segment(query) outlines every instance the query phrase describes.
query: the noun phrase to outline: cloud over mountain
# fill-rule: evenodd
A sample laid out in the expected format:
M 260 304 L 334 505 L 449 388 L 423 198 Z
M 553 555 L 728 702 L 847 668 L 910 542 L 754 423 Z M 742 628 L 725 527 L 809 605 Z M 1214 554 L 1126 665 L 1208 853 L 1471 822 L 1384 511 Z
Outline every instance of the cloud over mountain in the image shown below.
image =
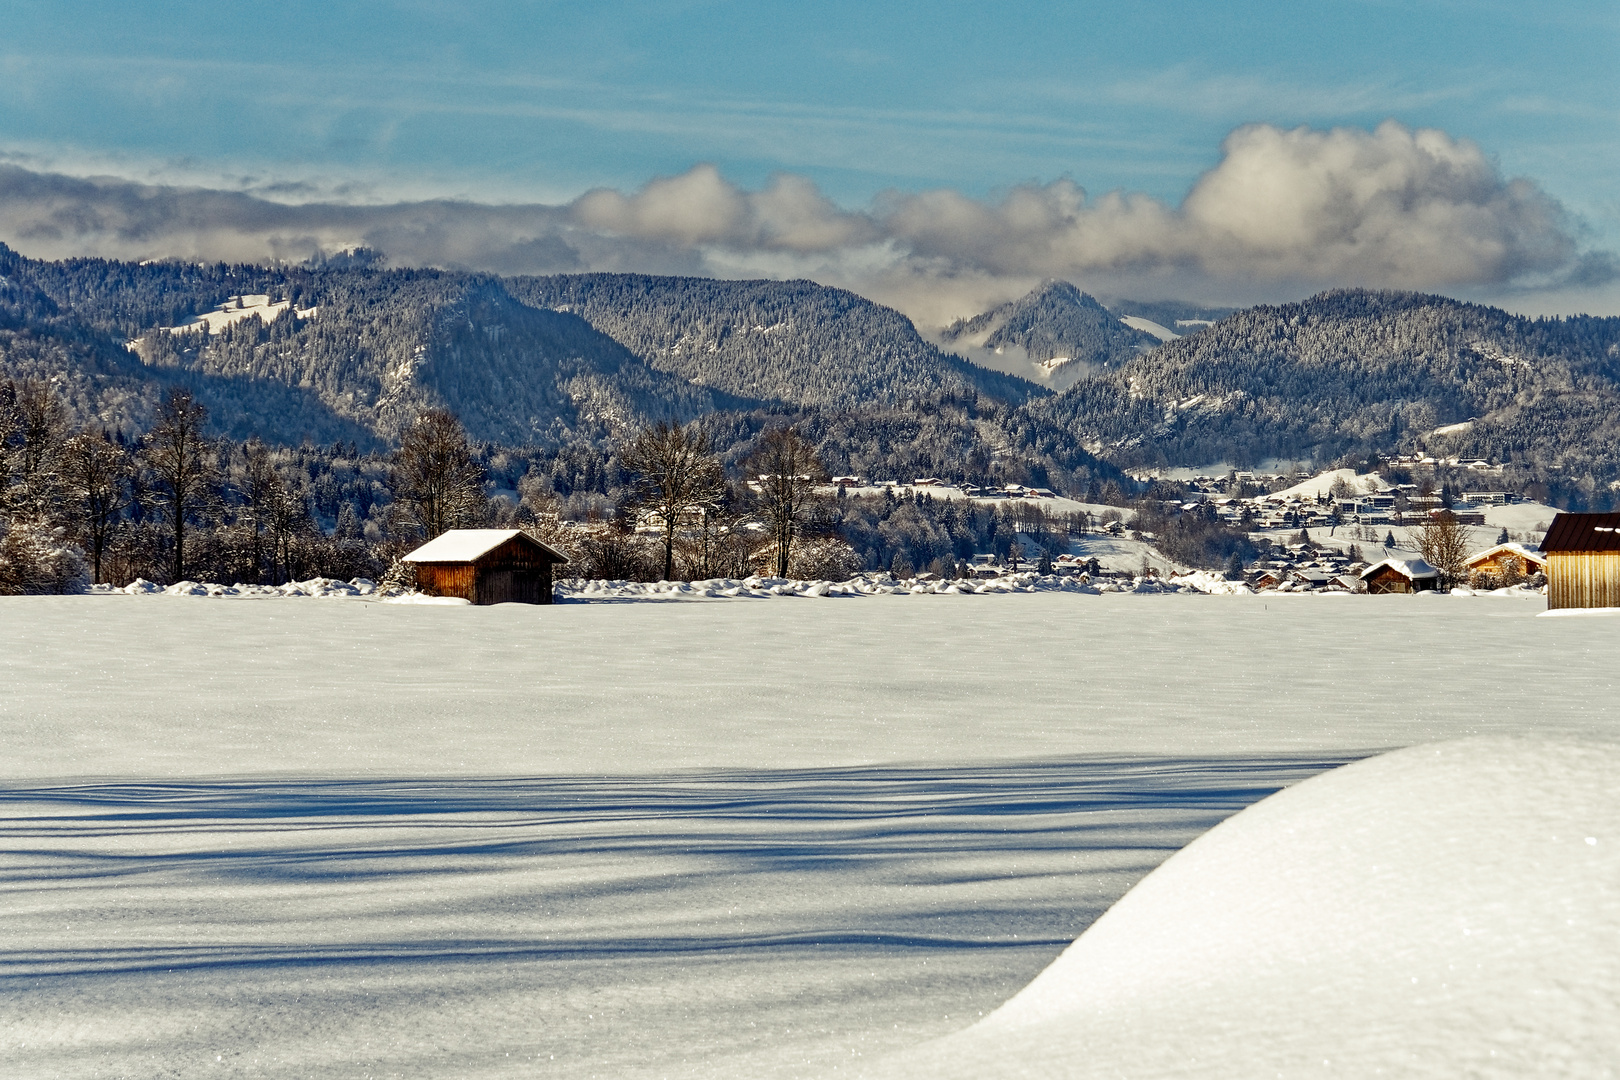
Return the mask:
M 1182 290 L 1256 295 L 1337 285 L 1433 289 L 1569 280 L 1588 286 L 1616 276 L 1612 256 L 1579 250 L 1575 226 L 1558 202 L 1529 180 L 1505 177 L 1478 145 L 1437 130 L 1412 130 L 1390 120 L 1372 131 L 1244 126 L 1227 136 L 1220 162 L 1198 179 L 1179 207 L 1138 193 L 1112 192 L 1093 198 L 1071 180 L 1017 186 L 989 201 L 950 190 L 883 193 L 865 210 L 841 209 L 804 177 L 779 173 L 760 191 L 741 189 L 708 164 L 650 182 L 635 193 L 595 189 L 564 205 L 497 205 L 448 200 L 372 205 L 275 202 L 238 192 L 159 186 L 112 178 L 83 179 L 0 165 L 0 238 L 30 254 L 243 260 L 307 258 L 316 251 L 363 245 L 382 250 L 395 264 L 457 266 L 506 273 L 540 273 L 592 269 L 678 273 L 804 276 L 883 293 L 897 300 L 953 287 L 992 292 L 1042 278 L 1172 283 Z

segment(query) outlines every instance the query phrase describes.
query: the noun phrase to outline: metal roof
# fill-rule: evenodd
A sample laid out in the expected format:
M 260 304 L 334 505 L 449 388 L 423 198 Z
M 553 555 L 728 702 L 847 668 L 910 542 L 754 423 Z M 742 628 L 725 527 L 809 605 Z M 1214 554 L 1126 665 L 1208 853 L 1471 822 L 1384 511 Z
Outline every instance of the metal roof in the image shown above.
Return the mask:
M 1620 551 L 1620 513 L 1560 513 L 1554 518 L 1548 531 L 1540 546 L 1542 553 Z
M 516 529 L 451 529 L 402 557 L 403 561 L 421 563 L 455 563 L 472 562 L 512 539 L 520 536 L 560 562 L 569 561 L 560 552 Z

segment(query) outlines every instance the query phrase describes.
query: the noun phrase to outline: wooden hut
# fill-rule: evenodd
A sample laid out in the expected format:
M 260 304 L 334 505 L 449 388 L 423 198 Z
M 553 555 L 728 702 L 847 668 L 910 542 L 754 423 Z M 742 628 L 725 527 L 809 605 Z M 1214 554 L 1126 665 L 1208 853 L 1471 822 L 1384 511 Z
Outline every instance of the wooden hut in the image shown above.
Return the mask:
M 1522 580 L 1545 570 L 1546 558 L 1542 552 L 1517 543 L 1503 543 L 1487 549 L 1469 557 L 1464 564 L 1471 574 L 1489 575 L 1499 580 L 1513 579 Z
M 1421 559 L 1406 560 L 1387 559 L 1369 567 L 1361 573 L 1360 578 L 1369 594 L 1411 593 L 1438 589 L 1440 576 L 1437 569 Z
M 1547 559 L 1548 609 L 1620 607 L 1620 513 L 1594 514 L 1559 513 L 1553 520 L 1540 549 Z
M 428 595 L 464 598 L 475 604 L 486 605 L 509 602 L 544 604 L 552 603 L 553 565 L 569 561 L 564 555 L 519 530 L 471 529 L 448 531 L 404 556 L 404 561 L 415 564 L 419 589 Z

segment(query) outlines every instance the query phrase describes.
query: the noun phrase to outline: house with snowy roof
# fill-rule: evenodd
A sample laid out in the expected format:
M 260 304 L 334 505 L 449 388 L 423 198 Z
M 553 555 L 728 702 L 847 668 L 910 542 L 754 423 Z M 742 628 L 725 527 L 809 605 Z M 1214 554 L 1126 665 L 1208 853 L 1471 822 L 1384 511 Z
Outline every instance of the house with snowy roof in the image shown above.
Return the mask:
M 416 568 L 418 588 L 427 595 L 463 598 L 477 605 L 508 603 L 550 604 L 553 598 L 553 566 L 568 562 L 567 556 L 518 529 L 464 529 L 447 531 L 402 557 Z
M 1422 559 L 1403 560 L 1394 558 L 1384 560 L 1369 567 L 1361 573 L 1360 579 L 1369 594 L 1413 593 L 1438 589 L 1440 582 L 1440 571 Z
M 1520 580 L 1545 571 L 1547 559 L 1541 551 L 1519 543 L 1503 543 L 1474 554 L 1464 562 L 1469 574 L 1488 575 L 1499 580 L 1516 579 Z

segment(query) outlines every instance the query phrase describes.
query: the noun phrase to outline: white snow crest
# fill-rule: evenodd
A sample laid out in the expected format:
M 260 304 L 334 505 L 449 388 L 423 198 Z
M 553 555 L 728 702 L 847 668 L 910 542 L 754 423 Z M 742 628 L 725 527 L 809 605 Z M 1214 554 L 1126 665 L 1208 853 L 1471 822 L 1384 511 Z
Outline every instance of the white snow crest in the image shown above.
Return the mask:
M 1320 1075 L 1502 1076 L 1557 1075 L 1612 1076 L 1620 1025 L 1620 838 L 1620 744 L 1493 736 L 1420 746 L 1375 757 L 1309 779 L 1257 803 L 1193 842 L 1137 884 L 1024 990 L 980 1023 L 887 1064 L 883 1077 L 1235 1077 Z

